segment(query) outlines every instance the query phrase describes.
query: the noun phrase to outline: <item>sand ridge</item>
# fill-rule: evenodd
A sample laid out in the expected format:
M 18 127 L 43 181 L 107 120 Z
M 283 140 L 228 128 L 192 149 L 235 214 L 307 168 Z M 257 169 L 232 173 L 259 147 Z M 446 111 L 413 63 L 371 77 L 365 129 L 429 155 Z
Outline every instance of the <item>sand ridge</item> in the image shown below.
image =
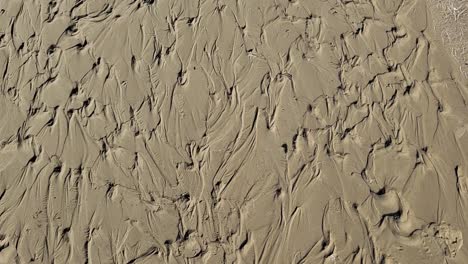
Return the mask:
M 423 0 L 51 0 L 0 1 L 0 263 L 279 263 L 372 263 L 381 264 L 400 263 L 468 263 L 467 225 L 468 179 L 468 90 L 458 63 L 450 55 L 433 23 L 432 12 Z

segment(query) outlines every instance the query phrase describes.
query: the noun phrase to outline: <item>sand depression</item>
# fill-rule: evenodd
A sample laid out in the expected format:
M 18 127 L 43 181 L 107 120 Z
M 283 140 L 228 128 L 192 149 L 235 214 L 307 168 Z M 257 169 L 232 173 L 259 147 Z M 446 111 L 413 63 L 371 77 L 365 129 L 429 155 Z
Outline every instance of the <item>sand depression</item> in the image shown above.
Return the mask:
M 430 5 L 422 0 L 59 0 L 0 1 L 0 263 L 113 263 L 117 264 L 200 263 L 287 263 L 468 264 L 468 225 L 468 88 L 458 63 L 444 47 L 440 33 L 434 29 Z

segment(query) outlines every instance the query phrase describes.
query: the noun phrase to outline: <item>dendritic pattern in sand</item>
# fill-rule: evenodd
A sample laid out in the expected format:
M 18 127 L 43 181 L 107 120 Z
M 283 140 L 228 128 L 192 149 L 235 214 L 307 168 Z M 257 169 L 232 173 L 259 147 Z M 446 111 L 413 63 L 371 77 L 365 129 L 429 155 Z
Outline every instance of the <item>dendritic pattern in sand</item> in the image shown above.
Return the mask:
M 44 0 L 0 0 L 0 263 L 113 263 L 117 264 L 190 263 L 312 263 L 440 264 L 445 263 L 468 263 L 468 225 L 468 89 L 458 66 L 433 30 L 431 15 L 425 0 Z
M 440 35 L 442 44 L 446 50 L 458 64 L 460 70 L 464 76 L 464 77 L 468 79 L 468 0 L 428 0 L 429 10 L 432 15 L 432 23 L 435 29 L 439 33 L 435 35 Z

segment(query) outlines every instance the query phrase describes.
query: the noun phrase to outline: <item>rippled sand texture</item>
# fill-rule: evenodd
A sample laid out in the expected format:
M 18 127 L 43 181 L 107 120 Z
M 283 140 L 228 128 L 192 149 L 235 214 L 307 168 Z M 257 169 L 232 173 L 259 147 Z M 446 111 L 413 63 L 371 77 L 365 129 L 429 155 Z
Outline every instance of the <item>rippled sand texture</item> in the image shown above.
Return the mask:
M 468 210 L 468 90 L 457 65 L 434 33 L 425 0 L 199 0 L 17 0 L 0 0 L 0 263 L 149 263 L 279 263 L 339 263 L 414 264 L 468 263 Z

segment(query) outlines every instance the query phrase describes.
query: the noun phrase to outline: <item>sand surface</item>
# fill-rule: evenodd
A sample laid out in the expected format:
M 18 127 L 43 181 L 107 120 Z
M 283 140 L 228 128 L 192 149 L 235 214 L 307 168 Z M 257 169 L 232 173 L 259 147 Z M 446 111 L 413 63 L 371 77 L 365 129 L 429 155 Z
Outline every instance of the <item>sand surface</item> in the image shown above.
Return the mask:
M 464 75 L 463 39 L 452 37 L 468 28 L 456 23 L 468 17 L 447 22 L 443 6 L 423 0 L 23 0 L 0 0 L 0 264 L 26 263 L 117 264 L 221 264 L 306 264 L 468 264 L 468 83 Z

